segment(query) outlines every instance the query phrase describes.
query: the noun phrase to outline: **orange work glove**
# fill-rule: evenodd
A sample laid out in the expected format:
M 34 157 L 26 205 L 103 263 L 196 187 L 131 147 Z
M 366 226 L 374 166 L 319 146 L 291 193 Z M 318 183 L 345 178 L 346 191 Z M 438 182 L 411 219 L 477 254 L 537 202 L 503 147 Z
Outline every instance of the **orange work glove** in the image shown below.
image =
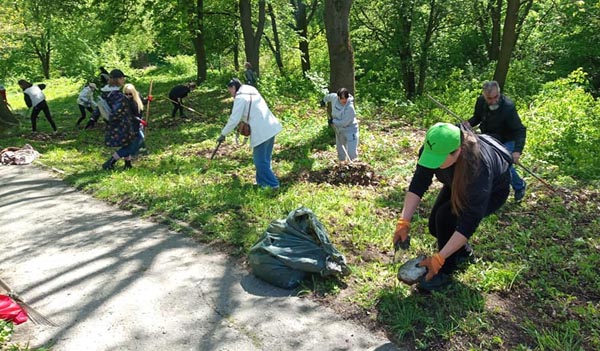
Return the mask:
M 410 229 L 410 221 L 402 218 L 401 217 L 398 221 L 394 234 L 393 243 L 396 251 L 398 247 L 405 250 L 409 248 L 410 244 L 410 239 L 408 234 Z
M 427 268 L 427 273 L 424 280 L 428 281 L 431 280 L 439 271 L 445 262 L 445 258 L 439 253 L 437 253 L 432 256 L 426 258 L 418 264 L 418 266 Z

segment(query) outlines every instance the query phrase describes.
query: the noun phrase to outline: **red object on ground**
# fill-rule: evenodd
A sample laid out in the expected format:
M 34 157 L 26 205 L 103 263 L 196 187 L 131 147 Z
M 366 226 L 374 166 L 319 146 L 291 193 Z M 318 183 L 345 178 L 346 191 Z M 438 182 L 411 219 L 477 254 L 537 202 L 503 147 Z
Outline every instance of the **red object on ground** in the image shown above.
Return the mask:
M 27 312 L 12 299 L 6 295 L 0 295 L 0 319 L 5 320 L 12 322 L 17 325 L 26 322 L 28 318 Z

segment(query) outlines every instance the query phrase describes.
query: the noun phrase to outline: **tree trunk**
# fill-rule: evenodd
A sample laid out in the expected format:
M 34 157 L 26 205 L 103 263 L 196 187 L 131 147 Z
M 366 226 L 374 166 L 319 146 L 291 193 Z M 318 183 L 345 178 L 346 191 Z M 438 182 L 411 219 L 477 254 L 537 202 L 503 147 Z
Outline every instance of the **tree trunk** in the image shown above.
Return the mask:
M 195 56 L 197 69 L 197 73 L 196 82 L 199 84 L 205 81 L 207 77 L 207 60 L 205 48 L 204 29 L 204 17 L 203 0 L 196 0 L 196 6 L 191 11 L 189 19 L 189 30 L 191 31 L 191 35 L 195 52 Z
M 441 20 L 442 14 L 439 3 L 435 0 L 429 0 L 430 10 L 424 38 L 421 47 L 421 54 L 419 60 L 419 76 L 416 94 L 420 96 L 423 94 L 426 80 L 429 61 L 428 59 L 429 55 L 429 49 L 431 48 L 433 36 Z
M 405 8 L 400 11 L 400 20 L 399 45 L 398 52 L 403 83 L 406 98 L 411 99 L 416 95 L 416 81 L 413 60 L 413 54 L 410 41 L 412 29 L 413 2 L 412 1 L 408 3 L 403 2 Z
M 508 73 L 510 61 L 517 39 L 516 27 L 519 20 L 519 16 L 520 0 L 508 0 L 506 15 L 504 23 L 502 39 L 502 43 L 494 75 L 494 79 L 498 82 L 501 88 L 503 88 Z
M 40 36 L 39 38 L 33 38 L 31 39 L 35 54 L 40 61 L 43 75 L 45 79 L 50 79 L 50 63 L 52 47 L 50 41 L 51 34 L 50 33 L 50 29 L 46 29 Z
M 256 33 L 254 30 L 252 23 L 252 8 L 250 0 L 239 0 L 239 6 L 242 30 L 244 42 L 244 49 L 246 56 L 246 61 L 250 63 L 257 75 L 260 75 L 259 64 L 260 44 L 264 29 L 266 14 L 266 7 L 265 0 L 259 0 L 259 11 L 258 15 L 259 19 L 256 28 Z
M 488 56 L 489 60 L 493 61 L 498 59 L 500 51 L 501 39 L 501 32 L 502 30 L 500 25 L 501 21 L 503 2 L 502 0 L 494 0 L 490 4 L 490 14 L 492 23 L 491 36 L 491 40 L 488 51 Z
M 501 32 L 501 21 L 503 1 L 501 0 L 475 0 L 473 3 L 476 20 L 477 23 L 486 48 L 488 60 L 492 61 L 497 60 L 500 48 Z
M 274 55 L 275 55 L 275 58 L 277 66 L 281 75 L 284 75 L 284 68 L 282 58 L 281 49 L 281 45 L 277 26 L 276 17 L 275 13 L 270 2 L 268 5 L 268 11 L 270 16 L 271 22 L 271 26 L 273 34 L 273 45 L 270 45 Z
M 330 68 L 330 91 L 334 92 L 343 87 L 345 87 L 353 96 L 355 92 L 354 69 L 354 57 L 349 32 L 349 15 L 352 4 L 352 0 L 325 0 L 324 20 L 329 54 Z
M 307 6 L 304 0 L 291 0 L 292 7 L 294 8 L 295 26 L 295 30 L 299 37 L 299 48 L 301 61 L 301 65 L 303 76 L 306 76 L 306 74 L 311 68 L 309 49 L 308 30 L 308 25 L 315 13 L 319 0 L 313 0 L 312 2 L 310 14 L 307 13 Z

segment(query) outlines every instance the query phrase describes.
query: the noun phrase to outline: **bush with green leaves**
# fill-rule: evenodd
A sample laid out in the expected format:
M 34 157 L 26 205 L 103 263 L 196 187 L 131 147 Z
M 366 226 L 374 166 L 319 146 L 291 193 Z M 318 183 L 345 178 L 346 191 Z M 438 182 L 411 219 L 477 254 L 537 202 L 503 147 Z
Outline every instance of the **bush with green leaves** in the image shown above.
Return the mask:
M 600 160 L 597 156 L 600 151 L 600 130 L 597 123 L 600 118 L 600 103 L 584 89 L 586 74 L 580 69 L 571 73 L 569 77 L 546 83 L 539 94 L 535 97 L 528 115 L 524 118 L 528 128 L 526 150 L 537 160 L 542 160 L 557 167 L 557 171 L 564 175 L 570 175 L 586 179 L 598 179 L 598 169 L 600 169 Z

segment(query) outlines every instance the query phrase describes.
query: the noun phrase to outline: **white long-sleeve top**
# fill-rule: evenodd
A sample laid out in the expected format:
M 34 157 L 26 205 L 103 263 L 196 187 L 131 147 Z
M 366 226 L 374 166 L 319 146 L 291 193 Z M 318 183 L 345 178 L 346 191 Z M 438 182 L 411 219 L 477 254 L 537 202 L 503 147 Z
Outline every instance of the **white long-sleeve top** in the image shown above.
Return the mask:
M 250 124 L 251 128 L 251 134 L 249 138 L 249 144 L 252 149 L 278 134 L 283 129 L 282 125 L 270 110 L 265 101 L 255 87 L 248 85 L 242 85 L 238 90 L 235 96 L 232 111 L 227 123 L 221 131 L 221 135 L 225 136 L 231 132 L 236 128 L 240 121 L 244 121 Z M 250 113 L 248 119 L 248 109 L 250 106 Z
M 352 95 L 349 96 L 345 105 L 340 102 L 336 93 L 331 93 L 324 96 L 323 101 L 332 104 L 332 122 L 339 132 L 356 132 L 358 129 L 358 123 L 354 106 L 354 99 Z

